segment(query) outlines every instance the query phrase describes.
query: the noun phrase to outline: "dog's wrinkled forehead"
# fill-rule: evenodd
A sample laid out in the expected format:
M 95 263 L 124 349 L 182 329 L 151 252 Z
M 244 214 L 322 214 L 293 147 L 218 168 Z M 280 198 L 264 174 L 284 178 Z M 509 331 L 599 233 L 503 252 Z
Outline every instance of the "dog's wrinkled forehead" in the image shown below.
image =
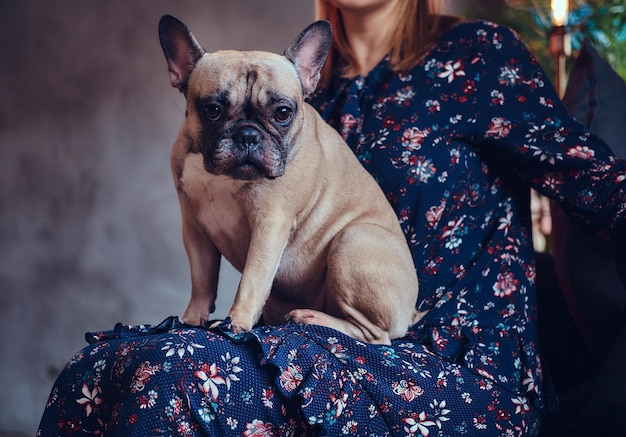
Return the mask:
M 233 104 L 249 101 L 256 103 L 265 104 L 268 100 L 280 97 L 295 99 L 302 99 L 302 90 L 295 67 L 289 60 L 282 56 L 267 52 L 219 51 L 212 53 L 207 53 L 199 60 L 190 78 L 190 92 L 197 96 L 207 96 L 218 95 L 228 96 L 229 101 Z

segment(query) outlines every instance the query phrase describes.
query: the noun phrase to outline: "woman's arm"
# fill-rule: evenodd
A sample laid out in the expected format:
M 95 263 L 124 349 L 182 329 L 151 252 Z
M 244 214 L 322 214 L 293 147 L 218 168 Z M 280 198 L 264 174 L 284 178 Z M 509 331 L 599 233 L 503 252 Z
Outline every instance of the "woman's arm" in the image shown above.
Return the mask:
M 626 162 L 615 157 L 607 145 L 600 139 L 592 135 L 567 112 L 551 84 L 533 56 L 514 32 L 507 28 L 484 23 L 471 27 L 458 42 L 463 57 L 453 73 L 459 79 L 459 96 L 468 99 L 473 109 L 474 118 L 466 120 L 471 141 L 501 165 L 504 173 L 511 171 L 541 193 L 558 201 L 566 212 L 578 223 L 612 241 L 626 241 Z M 455 69 L 454 65 L 444 65 L 440 75 Z

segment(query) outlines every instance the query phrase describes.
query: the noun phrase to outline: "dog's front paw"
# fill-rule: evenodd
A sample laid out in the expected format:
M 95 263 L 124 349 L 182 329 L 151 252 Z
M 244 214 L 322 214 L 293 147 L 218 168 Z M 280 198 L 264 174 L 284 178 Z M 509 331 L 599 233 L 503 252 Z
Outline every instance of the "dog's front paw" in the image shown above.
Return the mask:
M 183 315 L 182 320 L 186 323 L 191 325 L 202 326 L 206 324 L 209 320 L 210 313 L 211 313 L 216 309 L 213 303 L 209 304 L 202 302 L 190 301 Z
M 197 326 L 203 326 L 208 320 L 208 312 L 204 313 L 200 312 L 199 313 L 191 312 L 186 311 L 182 316 L 182 320 L 186 323 L 190 325 Z
M 243 322 L 234 320 L 231 319 L 230 330 L 236 335 L 245 333 L 249 332 L 252 328 L 252 325 L 248 323 Z

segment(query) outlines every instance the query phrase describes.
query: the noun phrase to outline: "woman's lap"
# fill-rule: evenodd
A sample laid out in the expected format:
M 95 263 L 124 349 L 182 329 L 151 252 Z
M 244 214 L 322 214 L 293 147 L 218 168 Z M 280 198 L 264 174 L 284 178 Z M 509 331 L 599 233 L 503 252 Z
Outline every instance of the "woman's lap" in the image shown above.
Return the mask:
M 286 435 L 317 435 L 324 428 L 328 435 L 415 435 L 526 435 L 537 433 L 538 413 L 523 396 L 503 390 L 493 381 L 480 377 L 464 367 L 446 362 L 410 339 L 399 340 L 390 347 L 362 344 L 325 327 L 292 325 L 259 328 L 252 334 L 235 338 L 230 335 L 182 325 L 172 317 L 155 329 L 118 326 L 116 330 L 95 336 L 92 343 L 73 358 L 55 383 L 41 422 L 40 435 L 71 435 L 79 431 L 97 435 L 234 435 L 257 436 Z

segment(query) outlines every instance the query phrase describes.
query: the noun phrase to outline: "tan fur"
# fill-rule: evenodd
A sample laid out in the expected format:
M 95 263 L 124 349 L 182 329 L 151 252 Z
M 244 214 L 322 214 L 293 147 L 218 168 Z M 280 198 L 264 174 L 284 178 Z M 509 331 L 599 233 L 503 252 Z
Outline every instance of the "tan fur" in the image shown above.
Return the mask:
M 250 331 L 262 315 L 266 324 L 280 324 L 289 321 L 330 326 L 364 342 L 389 344 L 392 339 L 403 336 L 420 315 L 414 311 L 418 292 L 418 283 L 410 251 L 396 216 L 378 185 L 341 138 L 304 100 L 296 69 L 285 57 L 265 52 L 237 52 L 223 51 L 203 55 L 190 76 L 187 94 L 187 114 L 172 151 L 172 170 L 179 195 L 183 222 L 183 238 L 191 266 L 192 296 L 183 317 L 185 321 L 196 324 L 206 320 L 214 307 L 221 254 L 243 274 L 229 314 L 234 332 Z M 277 140 L 273 125 L 261 114 L 250 120 L 263 131 L 263 151 L 269 171 L 281 171 L 280 143 L 288 146 L 284 171 L 279 177 L 261 177 L 251 180 L 236 179 L 227 174 L 207 171 L 199 146 L 205 127 L 197 107 L 198 98 L 213 95 L 226 89 L 233 107 L 249 105 L 254 108 L 266 108 L 278 93 L 296 101 L 298 106 L 293 123 Z M 213 154 L 228 157 L 228 150 Z

